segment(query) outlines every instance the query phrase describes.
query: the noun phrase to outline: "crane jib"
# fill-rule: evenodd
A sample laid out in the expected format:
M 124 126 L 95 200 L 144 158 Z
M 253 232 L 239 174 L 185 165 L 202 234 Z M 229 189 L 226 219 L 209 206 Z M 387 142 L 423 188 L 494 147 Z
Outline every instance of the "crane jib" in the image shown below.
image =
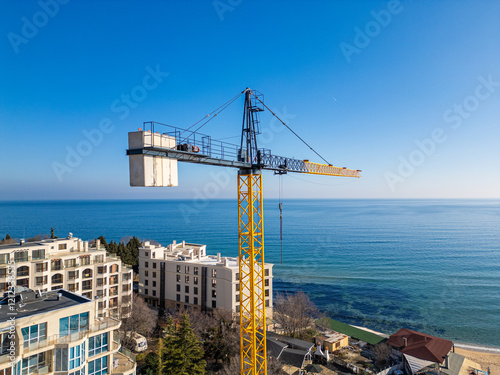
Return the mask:
M 288 172 L 347 177 L 361 177 L 360 172 L 362 171 L 332 166 L 326 164 L 314 163 L 304 160 L 295 159 L 268 154 L 262 156 L 254 164 L 241 161 L 216 158 L 203 154 L 172 149 L 152 147 L 142 147 L 144 148 L 132 149 L 127 150 L 127 155 L 142 155 L 157 156 L 175 159 L 181 162 L 196 163 L 217 166 L 238 168 L 239 169 L 258 169 L 275 171 L 280 172 Z

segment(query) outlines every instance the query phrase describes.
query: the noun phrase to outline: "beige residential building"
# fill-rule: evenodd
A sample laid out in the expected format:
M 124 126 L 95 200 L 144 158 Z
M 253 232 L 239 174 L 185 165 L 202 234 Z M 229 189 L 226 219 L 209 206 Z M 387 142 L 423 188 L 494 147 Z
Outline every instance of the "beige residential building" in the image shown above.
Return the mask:
M 70 235 L 66 238 L 49 239 L 33 242 L 23 242 L 6 245 L 0 245 L 0 294 L 8 289 L 7 279 L 9 266 L 15 268 L 16 280 L 16 285 L 43 292 L 62 288 L 98 301 L 98 317 L 112 316 L 117 317 L 129 315 L 131 311 L 133 274 L 132 269 L 123 265 L 119 257 L 107 253 L 99 240 L 95 240 L 92 244 Z
M 154 245 L 146 241 L 139 251 L 139 293 L 150 304 L 154 306 L 162 306 L 166 310 L 195 308 L 205 311 L 220 307 L 239 313 L 240 306 L 239 281 L 239 267 L 237 258 L 221 257 L 220 253 L 215 256 L 206 254 L 206 245 L 192 244 L 183 242 L 179 243 L 174 242 L 166 247 Z M 265 267 L 265 300 L 267 317 L 271 318 L 273 302 L 272 295 L 272 270 L 273 264 L 267 263 Z
M 122 322 L 114 318 L 96 318 L 97 301 L 63 290 L 39 294 L 26 288 L 17 287 L 15 293 L 9 293 L 0 303 L 0 340 L 1 344 L 0 361 L 0 375 L 58 374 L 81 375 L 93 375 L 114 374 L 131 375 L 136 373 L 136 364 L 130 353 L 120 347 L 117 330 Z

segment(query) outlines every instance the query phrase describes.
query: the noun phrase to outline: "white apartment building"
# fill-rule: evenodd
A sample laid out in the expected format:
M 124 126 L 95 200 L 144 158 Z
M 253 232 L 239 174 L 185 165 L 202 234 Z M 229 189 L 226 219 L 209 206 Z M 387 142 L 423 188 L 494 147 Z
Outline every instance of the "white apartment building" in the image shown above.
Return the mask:
M 133 274 L 132 269 L 123 265 L 119 257 L 107 253 L 99 240 L 95 240 L 93 244 L 74 237 L 70 233 L 67 238 L 48 239 L 34 242 L 21 242 L 16 244 L 0 245 L 0 295 L 8 289 L 7 279 L 10 267 L 15 269 L 16 279 L 16 285 L 43 292 L 63 288 L 70 291 L 98 301 L 98 317 L 110 316 L 117 317 L 129 315 L 131 311 Z
M 154 245 L 146 241 L 139 251 L 139 293 L 150 304 L 154 306 L 162 306 L 166 310 L 195 308 L 205 311 L 220 307 L 238 313 L 240 308 L 239 279 L 239 271 L 238 258 L 221 257 L 220 253 L 216 256 L 206 255 L 206 245 L 193 244 L 175 241 L 166 247 Z M 272 270 L 273 264 L 265 263 L 265 294 L 266 314 L 271 319 L 273 302 L 272 295 Z
M 131 375 L 136 373 L 136 363 L 129 352 L 121 348 L 117 330 L 121 324 L 120 320 L 113 318 L 96 318 L 96 301 L 67 291 L 63 289 L 40 294 L 24 287 L 17 287 L 15 293 L 9 293 L 0 303 L 0 375 L 58 374 L 63 375 L 95 375 L 112 374 Z

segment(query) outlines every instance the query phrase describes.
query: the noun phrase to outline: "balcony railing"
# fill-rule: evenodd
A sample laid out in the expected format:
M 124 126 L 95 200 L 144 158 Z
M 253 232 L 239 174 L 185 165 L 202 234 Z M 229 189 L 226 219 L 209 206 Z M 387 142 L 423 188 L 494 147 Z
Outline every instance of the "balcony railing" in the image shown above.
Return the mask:
M 128 374 L 135 373 L 136 366 L 135 357 L 131 352 L 127 350 L 122 347 L 119 352 L 113 355 L 113 358 L 117 360 L 117 364 L 115 367 L 113 364 L 113 369 L 111 373 L 116 375 L 121 374 Z M 130 356 L 125 354 L 127 351 Z

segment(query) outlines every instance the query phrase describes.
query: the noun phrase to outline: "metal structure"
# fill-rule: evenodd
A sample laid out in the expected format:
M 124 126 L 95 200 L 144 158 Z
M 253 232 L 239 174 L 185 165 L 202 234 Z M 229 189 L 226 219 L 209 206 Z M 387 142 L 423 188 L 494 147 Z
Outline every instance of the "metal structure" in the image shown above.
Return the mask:
M 259 149 L 257 145 L 257 136 L 260 132 L 259 125 L 259 113 L 267 109 L 298 137 L 285 123 L 264 104 L 262 94 L 247 88 L 242 92 L 245 96 L 241 141 L 239 146 L 214 140 L 210 136 L 154 122 L 144 123 L 145 129 L 154 135 L 160 129 L 168 129 L 164 134 L 175 139 L 176 147 L 166 148 L 155 143 L 155 136 L 150 136 L 151 142 L 146 142 L 143 147 L 127 150 L 127 155 L 146 155 L 174 159 L 178 161 L 236 168 L 238 169 L 238 207 L 240 318 L 241 375 L 267 375 L 266 344 L 266 320 L 263 217 L 262 170 L 271 170 L 278 174 L 284 174 L 291 172 L 333 176 L 360 177 L 360 170 L 335 167 L 329 164 L 321 164 L 274 155 L 268 149 Z M 308 145 L 311 150 L 317 153 Z

